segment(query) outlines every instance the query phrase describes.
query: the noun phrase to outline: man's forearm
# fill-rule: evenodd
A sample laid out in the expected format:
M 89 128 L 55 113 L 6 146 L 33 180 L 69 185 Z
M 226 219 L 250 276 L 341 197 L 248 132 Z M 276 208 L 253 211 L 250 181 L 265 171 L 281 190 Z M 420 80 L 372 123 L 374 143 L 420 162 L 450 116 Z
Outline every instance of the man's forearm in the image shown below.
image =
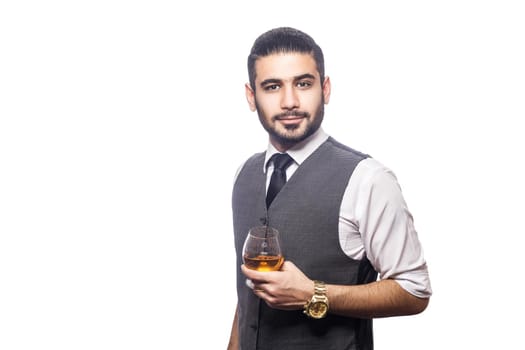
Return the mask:
M 330 303 L 330 312 L 336 314 L 344 316 L 362 318 L 373 318 L 397 316 L 410 315 L 417 314 L 425 310 L 429 302 L 429 298 L 419 298 L 404 290 L 396 281 L 387 279 L 367 284 L 354 286 L 327 285 L 328 296 Z

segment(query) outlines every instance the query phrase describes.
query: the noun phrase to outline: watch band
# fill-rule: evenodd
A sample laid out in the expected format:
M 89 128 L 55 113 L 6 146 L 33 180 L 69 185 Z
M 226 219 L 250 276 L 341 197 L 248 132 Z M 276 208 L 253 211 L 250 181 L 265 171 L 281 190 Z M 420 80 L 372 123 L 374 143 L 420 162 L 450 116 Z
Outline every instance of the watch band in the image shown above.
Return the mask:
M 314 294 L 322 295 L 326 295 L 327 290 L 326 287 L 325 283 L 322 281 L 314 280 Z

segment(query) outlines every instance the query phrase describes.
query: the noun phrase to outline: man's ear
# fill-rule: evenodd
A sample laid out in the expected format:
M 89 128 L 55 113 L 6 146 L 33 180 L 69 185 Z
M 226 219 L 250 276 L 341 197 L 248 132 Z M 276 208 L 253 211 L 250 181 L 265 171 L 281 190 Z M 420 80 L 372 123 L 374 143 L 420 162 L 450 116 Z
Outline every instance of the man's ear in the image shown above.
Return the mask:
M 249 83 L 246 83 L 245 86 L 245 92 L 247 101 L 249 105 L 249 107 L 252 112 L 257 110 L 256 109 L 255 94 Z
M 329 77 L 325 77 L 322 88 L 323 91 L 324 103 L 327 104 L 329 103 L 331 91 L 331 84 L 330 79 Z

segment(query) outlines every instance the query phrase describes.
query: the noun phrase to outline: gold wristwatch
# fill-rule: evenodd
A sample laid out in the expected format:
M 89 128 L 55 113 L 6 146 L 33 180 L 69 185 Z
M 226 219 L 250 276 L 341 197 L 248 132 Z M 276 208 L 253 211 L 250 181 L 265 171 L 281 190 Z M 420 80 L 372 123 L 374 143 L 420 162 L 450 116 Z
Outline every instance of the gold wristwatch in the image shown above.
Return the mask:
M 326 316 L 328 312 L 329 307 L 329 303 L 328 298 L 326 294 L 327 290 L 324 282 L 320 281 L 314 281 L 314 293 L 311 299 L 305 304 L 303 313 L 312 318 L 316 319 L 320 319 Z

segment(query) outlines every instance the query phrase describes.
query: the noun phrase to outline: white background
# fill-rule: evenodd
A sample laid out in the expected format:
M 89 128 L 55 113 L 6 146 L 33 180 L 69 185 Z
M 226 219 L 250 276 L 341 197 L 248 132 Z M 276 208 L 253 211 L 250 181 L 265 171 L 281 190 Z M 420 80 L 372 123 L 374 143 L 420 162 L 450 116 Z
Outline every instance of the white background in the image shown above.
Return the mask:
M 525 84 L 525 13 L 520 1 L 372 1 L 364 2 L 274 1 L 238 3 L 233 1 L 94 1 L 3 1 L 0 10 L 0 349 L 226 349 L 235 305 L 235 273 L 230 201 L 232 180 L 238 165 L 248 156 L 266 147 L 266 135 L 245 102 L 246 58 L 254 39 L 265 30 L 282 25 L 297 27 L 312 35 L 325 51 L 327 75 L 332 79 L 333 91 L 323 129 L 340 141 L 369 154 L 395 170 L 411 210 L 429 263 L 434 293 L 429 308 L 418 316 L 375 320 L 376 349 L 523 349 L 521 317 L 524 311 L 521 275 L 523 268 L 524 151 L 523 132 Z

